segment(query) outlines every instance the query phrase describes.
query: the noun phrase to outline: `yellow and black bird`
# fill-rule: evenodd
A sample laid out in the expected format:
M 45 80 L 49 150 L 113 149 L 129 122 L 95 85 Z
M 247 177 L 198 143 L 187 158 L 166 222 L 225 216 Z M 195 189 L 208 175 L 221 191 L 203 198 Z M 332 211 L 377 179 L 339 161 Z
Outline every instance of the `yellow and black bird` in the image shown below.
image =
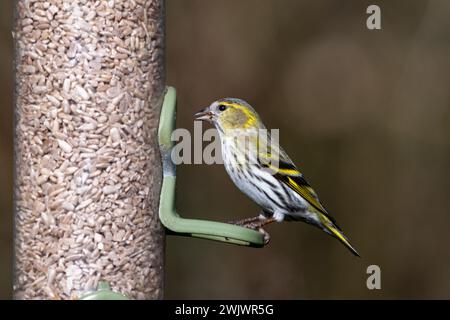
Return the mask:
M 275 221 L 294 220 L 303 221 L 319 228 L 341 241 L 355 256 L 359 255 L 337 224 L 334 218 L 329 215 L 315 192 L 292 161 L 279 145 L 277 141 L 271 138 L 256 111 L 246 102 L 240 99 L 232 98 L 225 98 L 215 102 L 195 115 L 197 119 L 211 122 L 218 130 L 221 142 L 223 160 L 227 172 L 236 186 L 262 208 L 261 214 L 257 217 L 241 220 L 237 224 L 263 231 L 262 226 Z

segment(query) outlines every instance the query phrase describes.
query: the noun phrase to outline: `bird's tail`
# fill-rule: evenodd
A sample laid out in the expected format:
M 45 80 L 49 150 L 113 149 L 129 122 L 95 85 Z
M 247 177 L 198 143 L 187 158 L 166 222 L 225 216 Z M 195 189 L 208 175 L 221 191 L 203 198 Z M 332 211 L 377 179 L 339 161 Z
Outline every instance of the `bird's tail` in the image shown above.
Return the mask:
M 342 243 L 356 256 L 360 257 L 359 253 L 357 251 L 350 243 L 348 239 L 343 233 L 341 229 L 337 226 L 337 224 L 328 217 L 322 214 L 320 214 L 321 226 L 324 231 L 329 234 L 336 238 Z

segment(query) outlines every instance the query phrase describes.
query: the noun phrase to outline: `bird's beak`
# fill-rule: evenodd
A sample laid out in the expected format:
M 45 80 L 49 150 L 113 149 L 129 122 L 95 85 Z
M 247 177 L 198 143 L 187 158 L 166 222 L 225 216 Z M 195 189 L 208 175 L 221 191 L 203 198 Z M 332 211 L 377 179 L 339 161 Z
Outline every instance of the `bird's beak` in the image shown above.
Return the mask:
M 212 121 L 213 117 L 213 115 L 209 110 L 209 108 L 205 108 L 196 113 L 194 116 L 196 120 L 208 121 Z

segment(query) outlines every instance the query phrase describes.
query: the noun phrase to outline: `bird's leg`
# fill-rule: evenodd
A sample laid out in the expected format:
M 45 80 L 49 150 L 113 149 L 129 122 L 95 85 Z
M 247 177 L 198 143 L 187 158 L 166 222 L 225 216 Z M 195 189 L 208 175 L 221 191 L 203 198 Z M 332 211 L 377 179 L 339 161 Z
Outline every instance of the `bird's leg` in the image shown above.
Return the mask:
M 259 221 L 260 220 L 260 216 L 256 216 L 256 217 L 247 218 L 240 220 L 230 221 L 227 223 L 241 226 L 246 226 L 246 225 L 254 223 L 255 221 Z
M 266 245 L 269 243 L 270 239 L 270 234 L 262 228 L 264 226 L 268 224 L 276 221 L 276 219 L 272 217 L 271 218 L 261 219 L 260 218 L 258 222 L 254 222 L 244 225 L 246 227 L 254 230 L 258 230 L 259 232 L 263 234 L 264 238 L 264 244 Z
M 254 222 L 246 224 L 245 223 L 245 227 L 256 230 L 256 229 L 260 229 L 264 226 L 268 224 L 276 221 L 276 219 L 272 217 L 271 218 L 263 219 L 261 220 L 260 218 L 258 222 Z
M 244 219 L 236 221 L 231 221 L 227 223 L 234 224 L 240 226 L 241 226 L 254 230 L 256 230 L 263 234 L 264 238 L 264 244 L 266 245 L 269 243 L 270 239 L 270 234 L 262 228 L 264 226 L 268 224 L 276 221 L 276 219 L 272 217 L 270 218 L 265 218 L 261 215 L 258 216 Z

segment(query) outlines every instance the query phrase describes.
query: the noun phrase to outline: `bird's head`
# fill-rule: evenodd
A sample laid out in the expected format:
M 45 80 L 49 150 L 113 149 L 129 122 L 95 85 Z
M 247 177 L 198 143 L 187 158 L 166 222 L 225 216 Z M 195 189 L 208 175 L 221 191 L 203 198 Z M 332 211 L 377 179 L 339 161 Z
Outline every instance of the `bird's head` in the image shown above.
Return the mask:
M 224 132 L 233 129 L 259 129 L 263 126 L 258 115 L 252 107 L 248 103 L 243 100 L 235 98 L 224 98 L 214 102 L 208 107 L 195 114 L 196 119 L 210 122 L 214 124 L 219 131 Z

